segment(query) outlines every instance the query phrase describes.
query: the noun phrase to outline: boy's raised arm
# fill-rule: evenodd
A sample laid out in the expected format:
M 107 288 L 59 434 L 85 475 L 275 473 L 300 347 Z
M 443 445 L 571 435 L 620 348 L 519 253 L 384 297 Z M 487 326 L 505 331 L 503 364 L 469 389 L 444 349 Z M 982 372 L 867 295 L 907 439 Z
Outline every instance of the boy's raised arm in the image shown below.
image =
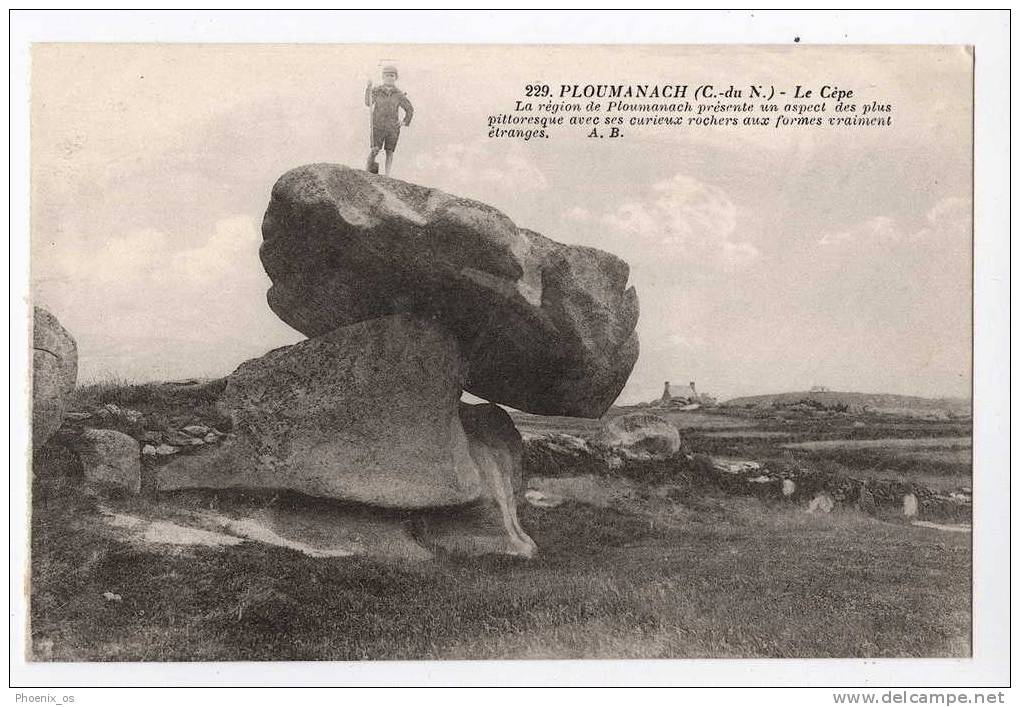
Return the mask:
M 403 123 L 405 126 L 409 126 L 413 116 L 414 112 L 413 106 L 405 94 L 402 94 L 399 104 L 401 108 L 403 108 L 405 115 Z

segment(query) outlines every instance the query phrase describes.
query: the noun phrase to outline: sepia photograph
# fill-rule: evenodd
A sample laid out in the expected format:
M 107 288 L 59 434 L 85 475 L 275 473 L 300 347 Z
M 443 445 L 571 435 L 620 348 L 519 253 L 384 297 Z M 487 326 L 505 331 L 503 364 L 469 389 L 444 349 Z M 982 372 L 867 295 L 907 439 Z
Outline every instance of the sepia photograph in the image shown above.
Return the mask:
M 975 465 L 975 64 L 982 56 L 967 42 L 819 43 L 790 33 L 782 42 L 553 43 L 38 41 L 28 46 L 27 220 L 25 278 L 29 356 L 25 458 L 26 538 L 22 659 L 28 664 L 470 661 L 618 661 L 736 659 L 973 659 L 975 652 L 975 532 L 980 495 L 1007 493 L 1009 476 L 984 476 Z

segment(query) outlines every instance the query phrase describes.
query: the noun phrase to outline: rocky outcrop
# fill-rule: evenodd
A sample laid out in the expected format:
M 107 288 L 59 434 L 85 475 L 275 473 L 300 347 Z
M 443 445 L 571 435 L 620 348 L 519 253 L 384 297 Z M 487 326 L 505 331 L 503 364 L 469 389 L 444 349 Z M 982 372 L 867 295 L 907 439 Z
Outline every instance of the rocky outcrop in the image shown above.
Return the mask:
M 43 308 L 35 307 L 33 319 L 33 393 L 32 426 L 33 449 L 39 449 L 61 425 L 70 397 L 74 390 L 77 376 L 77 346 L 75 341 L 54 316 Z
M 654 414 L 638 412 L 628 414 L 614 418 L 607 423 L 603 432 L 596 440 L 598 444 L 615 450 L 624 456 L 637 459 L 668 458 L 679 451 L 681 442 L 677 428 L 666 420 Z
M 273 283 L 267 298 L 274 313 L 310 338 L 244 363 L 228 378 L 203 384 L 182 381 L 180 394 L 167 395 L 167 384 L 137 391 L 139 399 L 192 397 L 208 403 L 201 417 L 185 414 L 162 420 L 108 401 L 71 419 L 83 449 L 117 441 L 105 436 L 126 433 L 134 447 L 130 454 L 91 450 L 87 468 L 100 469 L 100 460 L 132 456 L 134 466 L 111 464 L 105 482 L 137 477 L 140 457 L 145 490 L 238 489 L 241 495 L 268 493 L 273 499 L 288 496 L 386 515 L 423 549 L 469 555 L 496 553 L 530 558 L 537 549 L 517 519 L 517 497 L 522 494 L 522 438 L 500 402 L 532 413 L 600 417 L 614 401 L 636 362 L 638 305 L 626 262 L 596 249 L 564 245 L 517 226 L 497 209 L 438 191 L 334 165 L 318 164 L 291 170 L 276 183 L 263 223 L 262 262 Z M 305 527 L 262 516 L 249 519 L 263 536 L 291 548 L 288 532 Z M 305 551 L 351 554 L 330 534 L 324 545 L 294 540 Z M 481 405 L 461 404 L 464 390 L 492 402 Z M 122 432 L 85 430 L 96 423 Z M 615 452 L 603 456 L 609 466 L 619 462 Z M 86 479 L 104 480 L 100 473 L 86 471 Z
M 139 444 L 133 437 L 115 430 L 101 429 L 87 429 L 73 442 L 73 447 L 80 461 L 84 474 L 85 488 L 90 491 L 123 490 L 136 494 L 141 491 L 141 468 Z
M 236 488 L 288 490 L 319 498 L 337 499 L 375 507 L 430 512 L 417 514 L 424 543 L 461 554 L 500 553 L 530 557 L 536 547 L 518 523 L 514 496 L 521 486 L 522 441 L 509 417 L 499 406 L 460 404 L 463 369 L 455 341 L 437 322 L 402 314 L 359 323 L 270 353 L 241 365 L 229 378 L 220 405 L 232 415 L 234 439 L 176 456 L 156 469 L 156 490 L 164 491 L 188 488 Z
M 827 514 L 832 512 L 835 507 L 835 501 L 831 495 L 827 492 L 822 491 L 816 494 L 810 501 L 807 509 L 809 513 L 818 514 Z
M 246 541 L 283 547 L 315 558 L 365 556 L 412 561 L 428 560 L 434 556 L 413 535 L 405 519 L 399 514 L 293 495 L 274 493 L 271 497 L 222 493 L 217 494 L 215 510 L 199 503 L 196 497 L 175 505 L 172 521 L 162 513 L 137 505 L 118 513 L 107 505 L 103 510 L 103 519 L 117 534 L 140 548 L 159 553 L 183 546 L 226 547 Z
M 457 341 L 465 364 L 465 389 L 484 399 L 539 414 L 599 417 L 616 400 L 638 356 L 636 292 L 627 286 L 629 267 L 619 258 L 596 249 L 564 245 L 517 226 L 508 217 L 490 206 L 430 189 L 336 165 L 316 164 L 289 171 L 277 181 L 263 223 L 262 262 L 273 283 L 268 295 L 269 305 L 284 321 L 310 337 L 324 336 L 337 328 L 398 313 L 412 313 L 441 322 Z
M 463 375 L 455 341 L 436 323 L 406 315 L 396 315 L 337 329 L 329 334 L 275 350 L 241 365 L 230 377 L 219 405 L 231 416 L 236 441 L 222 445 L 218 453 L 230 456 L 235 462 L 213 470 L 205 480 L 180 479 L 176 486 L 199 480 L 205 486 L 287 489 L 311 496 L 339 499 L 383 507 L 410 509 L 463 504 L 479 499 L 482 483 L 457 412 Z M 166 473 L 163 488 L 172 487 L 172 475 Z
M 587 440 L 564 433 L 553 433 L 530 438 L 525 442 L 524 459 L 525 476 L 590 475 L 603 475 L 613 473 L 613 469 L 621 466 L 622 462 L 618 457 L 608 454 L 606 450 L 590 444 Z

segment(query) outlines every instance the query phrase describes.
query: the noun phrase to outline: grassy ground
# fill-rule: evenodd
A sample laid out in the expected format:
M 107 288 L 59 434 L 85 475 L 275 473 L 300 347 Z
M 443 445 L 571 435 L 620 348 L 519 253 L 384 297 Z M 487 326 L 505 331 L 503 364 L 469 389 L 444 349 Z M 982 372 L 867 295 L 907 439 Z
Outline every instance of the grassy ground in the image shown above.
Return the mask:
M 969 537 L 884 521 L 848 511 L 817 517 L 791 506 L 697 491 L 661 518 L 570 504 L 551 509 L 521 508 L 521 520 L 542 550 L 530 563 L 504 559 L 461 561 L 450 558 L 420 564 L 383 563 L 360 559 L 314 559 L 292 551 L 248 542 L 226 551 L 208 548 L 160 552 L 119 541 L 98 523 L 90 501 L 63 483 L 52 481 L 37 489 L 33 528 L 32 634 L 40 660 L 324 660 L 470 658 L 585 658 L 966 656 L 969 652 Z M 103 599 L 104 591 L 121 596 L 120 602 Z
M 337 660 L 386 659 L 800 657 L 968 656 L 970 652 L 970 535 L 913 527 L 893 517 L 872 517 L 848 509 L 815 516 L 788 502 L 723 496 L 718 490 L 676 480 L 668 500 L 601 509 L 570 502 L 547 510 L 519 504 L 520 521 L 541 549 L 533 561 L 440 559 L 417 563 L 311 558 L 295 551 L 249 542 L 228 549 L 143 547 L 118 537 L 100 522 L 95 503 L 64 479 L 39 474 L 33 490 L 31 628 L 36 660 Z M 915 420 L 882 416 L 787 416 L 730 411 L 669 414 L 691 451 L 795 464 L 862 477 L 897 478 L 948 487 L 970 485 L 970 450 L 905 447 L 901 444 L 859 448 L 783 448 L 781 444 L 828 440 L 952 438 L 970 435 L 969 422 Z M 95 386 L 78 392 L 83 407 L 113 402 L 174 426 L 215 416 L 216 382 L 197 386 Z M 598 430 L 598 422 L 514 415 L 525 435 L 554 431 L 588 436 Z M 648 493 L 671 481 L 651 472 L 644 481 Z
M 216 379 L 209 381 L 191 381 L 179 384 L 165 383 L 136 383 L 114 380 L 96 382 L 77 387 L 71 402 L 71 410 L 87 411 L 94 410 L 106 404 L 137 410 L 145 415 L 144 424 L 133 430 L 133 425 L 120 418 L 105 420 L 102 425 L 123 431 L 129 434 L 139 433 L 144 430 L 167 431 L 180 428 L 190 424 L 205 424 L 214 426 L 224 431 L 231 429 L 230 417 L 217 407 L 216 402 L 225 387 L 226 379 Z

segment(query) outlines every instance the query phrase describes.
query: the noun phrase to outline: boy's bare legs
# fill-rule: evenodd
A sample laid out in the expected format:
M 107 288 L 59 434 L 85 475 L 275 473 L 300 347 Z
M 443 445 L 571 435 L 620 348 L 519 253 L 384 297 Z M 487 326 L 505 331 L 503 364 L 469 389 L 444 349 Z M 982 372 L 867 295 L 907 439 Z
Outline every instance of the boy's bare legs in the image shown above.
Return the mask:
M 366 164 L 366 170 L 370 169 L 371 164 L 375 161 L 381 147 L 372 147 Z M 388 173 L 389 158 L 387 156 L 387 171 Z M 386 154 L 389 155 L 389 153 Z
M 385 163 L 384 168 L 386 177 L 390 175 L 391 168 L 394 152 L 388 149 L 385 153 Z

